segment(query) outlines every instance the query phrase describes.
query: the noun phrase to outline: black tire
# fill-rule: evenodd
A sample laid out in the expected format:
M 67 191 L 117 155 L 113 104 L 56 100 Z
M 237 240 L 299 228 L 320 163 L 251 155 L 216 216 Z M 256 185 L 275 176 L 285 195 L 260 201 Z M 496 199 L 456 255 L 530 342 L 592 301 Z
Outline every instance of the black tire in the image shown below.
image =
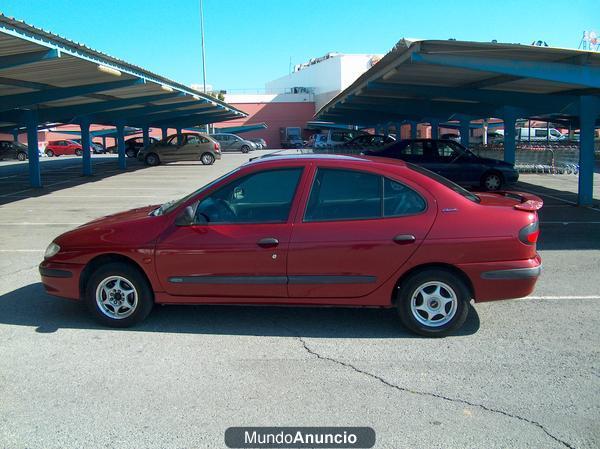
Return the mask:
M 130 158 L 135 158 L 137 156 L 137 152 L 133 149 L 127 149 L 125 155 Z
M 461 278 L 449 270 L 432 268 L 417 272 L 401 283 L 396 304 L 403 325 L 414 333 L 428 337 L 443 337 L 459 329 L 464 323 L 468 314 L 469 302 L 471 295 L 469 289 Z M 434 312 L 416 309 L 425 305 L 425 298 L 421 292 L 429 295 L 435 291 L 437 285 L 442 285 L 440 296 L 434 294 L 430 301 L 433 306 Z M 442 299 L 455 298 L 456 300 L 443 305 L 438 298 Z M 443 309 L 449 318 L 444 318 L 441 313 L 435 313 Z M 415 302 L 413 307 L 412 300 L 415 295 Z M 431 322 L 430 326 L 425 322 Z
M 23 152 L 19 152 L 17 155 L 17 160 L 22 161 L 28 160 L 27 159 L 27 154 Z
M 77 149 L 75 151 L 75 155 L 78 156 L 82 156 L 83 154 L 83 150 Z
M 200 159 L 203 165 L 211 165 L 215 162 L 215 158 L 214 155 L 208 152 L 202 154 Z
M 248 153 L 249 153 L 250 149 L 251 148 L 247 145 L 243 145 L 241 148 L 241 152 L 245 154 Z
M 504 183 L 501 173 L 494 171 L 490 171 L 485 173 L 482 177 L 481 182 L 481 187 L 487 191 L 497 191 L 501 189 Z
M 52 157 L 54 156 L 54 152 L 51 150 L 46 150 L 46 153 L 47 157 Z
M 150 153 L 145 157 L 145 161 L 146 165 L 151 166 L 156 166 L 160 164 L 160 160 L 158 155 L 155 153 Z
M 113 262 L 102 266 L 92 273 L 86 287 L 84 300 L 91 313 L 97 321 L 104 325 L 112 327 L 122 328 L 131 326 L 144 320 L 152 310 L 154 303 L 154 294 L 148 282 L 143 274 L 135 266 L 121 262 Z M 106 280 L 116 276 L 124 279 L 122 286 L 133 287 L 137 296 L 137 301 L 131 314 L 123 318 L 115 318 L 109 316 L 111 308 L 104 308 L 109 310 L 105 313 L 98 303 L 96 296 L 98 287 Z M 119 310 L 125 311 L 125 307 L 120 307 Z

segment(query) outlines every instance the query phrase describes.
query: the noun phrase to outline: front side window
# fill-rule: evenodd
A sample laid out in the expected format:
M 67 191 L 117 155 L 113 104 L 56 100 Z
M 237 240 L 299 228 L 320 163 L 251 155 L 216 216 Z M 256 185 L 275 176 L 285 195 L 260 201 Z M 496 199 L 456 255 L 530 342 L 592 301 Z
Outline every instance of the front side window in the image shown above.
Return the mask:
M 177 146 L 178 140 L 178 136 L 176 135 L 174 135 L 170 137 L 167 142 L 167 145 Z
M 287 221 L 298 184 L 303 170 L 301 167 L 265 171 L 251 174 L 235 180 L 219 189 L 201 201 L 196 210 L 196 221 L 212 224 L 257 223 L 283 223 Z

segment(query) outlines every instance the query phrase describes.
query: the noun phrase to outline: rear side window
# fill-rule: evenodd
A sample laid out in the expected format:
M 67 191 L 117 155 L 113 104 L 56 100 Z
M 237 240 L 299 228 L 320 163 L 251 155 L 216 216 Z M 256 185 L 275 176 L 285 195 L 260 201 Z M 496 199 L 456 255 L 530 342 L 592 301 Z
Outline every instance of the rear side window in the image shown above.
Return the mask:
M 305 214 L 304 221 L 331 221 L 373 219 L 385 217 L 395 217 L 420 213 L 425 210 L 426 206 L 425 200 L 415 191 L 400 183 L 374 174 L 351 170 L 327 169 L 319 169 L 313 183 Z

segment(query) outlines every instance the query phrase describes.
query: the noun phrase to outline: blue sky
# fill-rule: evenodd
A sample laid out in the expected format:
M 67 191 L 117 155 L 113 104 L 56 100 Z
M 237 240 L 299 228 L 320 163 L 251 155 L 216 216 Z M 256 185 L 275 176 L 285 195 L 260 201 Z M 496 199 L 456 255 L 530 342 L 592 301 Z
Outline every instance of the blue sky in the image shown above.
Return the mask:
M 290 60 L 296 64 L 332 51 L 348 53 L 386 53 L 402 37 L 491 41 L 529 44 L 541 38 L 553 46 L 577 48 L 584 29 L 600 30 L 600 14 L 596 0 L 546 1 L 541 0 L 489 2 L 460 0 L 449 1 L 391 0 L 204 0 L 208 84 L 224 89 L 243 89 L 264 88 L 264 82 L 288 74 Z M 199 0 L 1 0 L 0 5 L 1 12 L 94 48 L 186 84 L 201 82 L 201 62 Z

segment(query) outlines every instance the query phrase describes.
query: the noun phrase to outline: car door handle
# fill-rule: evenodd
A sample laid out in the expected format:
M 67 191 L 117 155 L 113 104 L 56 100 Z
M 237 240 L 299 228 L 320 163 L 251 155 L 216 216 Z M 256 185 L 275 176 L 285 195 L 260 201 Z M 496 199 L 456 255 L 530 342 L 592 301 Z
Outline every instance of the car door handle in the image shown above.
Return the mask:
M 416 239 L 414 235 L 408 234 L 399 234 L 394 237 L 393 240 L 395 243 L 401 245 L 414 243 Z
M 270 248 L 277 247 L 279 243 L 279 241 L 275 238 L 264 238 L 262 239 L 261 239 L 257 242 L 258 246 L 262 247 L 263 248 Z

